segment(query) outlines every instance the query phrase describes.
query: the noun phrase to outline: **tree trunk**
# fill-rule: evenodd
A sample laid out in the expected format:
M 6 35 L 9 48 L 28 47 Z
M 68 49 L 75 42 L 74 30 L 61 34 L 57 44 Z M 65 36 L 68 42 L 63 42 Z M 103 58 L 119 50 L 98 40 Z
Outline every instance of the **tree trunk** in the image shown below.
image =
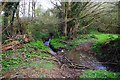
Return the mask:
M 15 9 L 13 9 L 12 14 L 12 18 L 10 22 L 11 35 L 13 35 L 17 32 L 16 31 L 13 25 L 14 21 L 15 16 L 14 18 L 18 5 L 19 5 L 19 2 L 15 3 L 14 4 Z
M 32 21 L 35 16 L 35 7 L 36 3 L 35 0 L 32 0 Z
M 30 3 L 29 1 L 28 8 L 28 20 L 30 17 Z
M 23 34 L 21 31 L 22 27 L 21 29 L 22 25 L 21 27 L 21 21 L 19 15 L 19 5 L 16 12 L 17 23 L 18 25 L 17 24 L 17 29 L 16 33 L 19 34 Z
M 24 0 L 23 5 L 23 17 L 25 17 L 25 11 L 26 13 L 25 8 L 25 3 L 26 5 L 25 1 L 26 0 Z
M 119 22 L 120 18 L 120 0 L 118 3 L 118 34 L 120 34 L 120 20 Z M 119 35 L 119 37 L 120 37 L 120 36 Z
M 33 21 L 34 13 L 34 0 L 32 0 L 32 19 Z
M 64 15 L 65 13 L 64 20 L 64 35 L 67 36 L 67 6 L 65 2 L 64 4 Z
M 78 30 L 79 24 L 77 17 L 75 20 L 75 28 L 73 30 L 73 34 L 76 35 Z

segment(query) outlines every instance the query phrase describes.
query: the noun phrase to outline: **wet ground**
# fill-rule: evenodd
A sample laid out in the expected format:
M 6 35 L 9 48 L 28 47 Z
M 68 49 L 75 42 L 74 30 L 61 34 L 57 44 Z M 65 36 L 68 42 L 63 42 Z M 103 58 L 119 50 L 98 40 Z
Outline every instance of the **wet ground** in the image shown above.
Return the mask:
M 104 66 L 97 60 L 94 52 L 92 52 L 91 47 L 94 42 L 92 41 L 90 42 L 88 42 L 80 44 L 77 48 L 71 51 L 67 52 L 66 53 L 65 55 L 72 63 L 81 65 L 82 66 L 88 67 L 88 68 L 96 70 L 99 69 L 106 70 L 106 67 Z

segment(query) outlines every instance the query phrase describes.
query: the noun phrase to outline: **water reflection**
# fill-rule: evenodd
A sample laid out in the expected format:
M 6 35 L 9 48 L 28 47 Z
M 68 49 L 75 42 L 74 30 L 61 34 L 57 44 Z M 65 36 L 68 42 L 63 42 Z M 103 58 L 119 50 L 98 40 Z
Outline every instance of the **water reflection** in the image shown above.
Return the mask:
M 97 65 L 97 69 L 106 70 L 106 67 L 102 65 Z
M 91 54 L 79 51 L 75 51 L 74 50 L 67 52 L 66 57 L 67 55 L 67 59 L 68 58 L 73 62 L 77 64 L 82 65 L 88 67 L 92 69 L 99 70 L 97 69 L 106 70 L 108 69 L 100 63 L 99 62 L 96 58 L 96 57 L 91 55 Z

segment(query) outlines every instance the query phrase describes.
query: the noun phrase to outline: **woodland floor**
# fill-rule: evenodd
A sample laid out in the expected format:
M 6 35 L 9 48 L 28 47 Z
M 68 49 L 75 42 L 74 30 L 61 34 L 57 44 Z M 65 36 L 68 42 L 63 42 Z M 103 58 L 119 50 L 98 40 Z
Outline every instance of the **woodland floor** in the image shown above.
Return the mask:
M 50 69 L 51 68 L 47 68 L 40 66 L 35 66 L 36 64 L 39 64 L 41 61 L 41 60 L 37 60 L 33 62 L 30 62 L 31 65 L 34 65 L 34 66 L 28 66 L 29 67 L 25 66 L 24 68 L 24 66 L 17 68 L 11 69 L 8 71 L 3 73 L 6 74 L 1 78 L 16 78 L 14 77 L 21 78 L 47 78 L 45 77 L 50 78 L 68 78 L 79 77 L 85 69 L 79 69 L 69 68 L 66 64 L 62 64 L 62 66 L 61 66 L 54 60 L 56 60 L 53 55 L 52 59 L 49 59 L 50 62 L 51 60 L 54 64 L 55 65 L 54 68 Z M 88 67 L 92 69 L 96 69 L 96 66 L 92 65 L 94 64 L 92 63 L 96 61 L 95 57 L 93 57 L 93 52 L 91 50 L 91 46 L 94 42 L 95 41 L 91 41 L 87 42 L 80 44 L 77 48 L 72 51 L 76 52 L 80 52 L 79 53 L 81 57 L 77 59 L 81 59 L 76 61 L 72 60 L 74 58 L 70 58 L 68 55 L 68 59 L 69 57 L 73 62 L 78 63 L 82 63 L 79 65 L 83 65 Z M 73 57 L 75 57 L 74 55 Z M 42 62 L 43 61 L 44 61 L 43 59 Z

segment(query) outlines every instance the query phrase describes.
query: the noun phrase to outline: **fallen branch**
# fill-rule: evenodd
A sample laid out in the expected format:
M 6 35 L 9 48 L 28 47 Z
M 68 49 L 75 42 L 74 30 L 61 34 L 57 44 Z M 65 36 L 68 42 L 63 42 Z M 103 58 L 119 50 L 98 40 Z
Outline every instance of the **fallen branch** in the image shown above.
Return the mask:
M 69 68 L 80 69 L 90 69 L 90 68 L 83 65 L 76 64 L 71 61 L 66 57 L 65 56 L 61 56 L 61 57 L 56 55 L 56 53 L 52 51 L 42 51 L 42 52 L 48 53 L 52 55 L 56 58 L 55 61 L 59 62 L 57 63 L 66 64 Z
M 8 50 L 12 50 L 22 48 L 24 45 L 21 43 L 26 43 L 31 42 L 33 37 L 31 36 L 33 35 L 26 35 L 28 34 L 20 35 L 18 34 L 12 37 L 8 37 L 8 39 L 3 42 L 8 42 L 8 44 L 3 45 L 2 48 L 2 52 L 4 52 Z M 19 41 L 19 39 L 20 39 L 20 40 Z
M 4 52 L 8 50 L 16 49 L 24 47 L 22 46 L 24 45 L 19 43 L 21 42 L 17 41 L 13 41 L 7 44 L 2 46 L 2 51 Z
M 53 56 L 55 56 L 57 53 L 54 52 L 50 50 L 51 51 L 46 50 L 42 50 L 41 52 L 48 53 L 52 55 Z
M 70 68 L 79 69 L 92 69 L 83 65 L 76 64 L 69 60 L 67 57 L 63 56 L 59 57 L 60 56 L 56 56 L 56 57 L 58 60 L 62 65 L 65 64 Z
M 71 61 L 66 57 L 65 58 L 68 62 L 69 63 L 71 64 L 68 64 L 69 69 L 70 68 L 79 69 L 90 69 L 90 68 L 83 65 L 76 64 Z

